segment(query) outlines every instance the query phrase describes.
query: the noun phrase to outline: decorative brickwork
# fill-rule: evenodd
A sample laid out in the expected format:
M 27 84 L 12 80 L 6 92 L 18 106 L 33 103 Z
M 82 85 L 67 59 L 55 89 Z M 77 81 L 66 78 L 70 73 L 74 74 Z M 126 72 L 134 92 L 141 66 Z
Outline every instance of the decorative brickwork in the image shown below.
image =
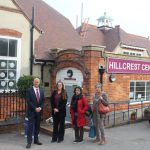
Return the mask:
M 22 33 L 12 29 L 7 29 L 1 28 L 0 31 L 0 35 L 6 36 L 10 36 L 18 38 L 21 38 L 22 37 Z

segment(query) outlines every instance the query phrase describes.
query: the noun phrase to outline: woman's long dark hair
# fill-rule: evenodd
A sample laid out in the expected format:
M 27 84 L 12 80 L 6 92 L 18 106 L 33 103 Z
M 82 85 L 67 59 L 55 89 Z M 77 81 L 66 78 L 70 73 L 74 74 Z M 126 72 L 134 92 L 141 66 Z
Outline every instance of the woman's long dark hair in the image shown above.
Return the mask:
M 80 86 L 78 86 L 74 88 L 74 95 L 72 96 L 71 105 L 72 107 L 74 100 L 76 100 L 81 99 L 83 96 L 82 92 L 83 94 L 82 89 Z M 76 95 L 76 91 L 75 93 L 76 89 L 80 89 L 80 94 L 78 95 Z
M 58 89 L 58 84 L 61 83 L 62 85 L 62 89 L 61 93 L 62 95 L 62 99 L 65 100 L 67 99 L 67 94 L 64 88 L 64 86 L 63 82 L 59 80 L 56 84 L 57 91 Z

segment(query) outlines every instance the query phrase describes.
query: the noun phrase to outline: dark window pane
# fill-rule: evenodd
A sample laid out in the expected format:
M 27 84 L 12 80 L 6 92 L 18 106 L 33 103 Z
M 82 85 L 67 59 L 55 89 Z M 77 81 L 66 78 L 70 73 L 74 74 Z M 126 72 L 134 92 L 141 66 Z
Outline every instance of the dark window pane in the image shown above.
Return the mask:
M 0 56 L 8 56 L 8 40 L 6 39 L 0 38 Z
M 130 87 L 130 92 L 134 92 L 134 87 Z
M 130 82 L 130 86 L 134 86 L 134 82 Z
M 144 92 L 145 91 L 145 87 L 136 87 L 136 91 L 143 91 Z
M 17 40 L 11 40 L 13 39 L 9 40 L 9 56 L 12 57 L 17 57 Z
M 136 82 L 136 86 L 141 86 L 145 87 L 145 82 Z

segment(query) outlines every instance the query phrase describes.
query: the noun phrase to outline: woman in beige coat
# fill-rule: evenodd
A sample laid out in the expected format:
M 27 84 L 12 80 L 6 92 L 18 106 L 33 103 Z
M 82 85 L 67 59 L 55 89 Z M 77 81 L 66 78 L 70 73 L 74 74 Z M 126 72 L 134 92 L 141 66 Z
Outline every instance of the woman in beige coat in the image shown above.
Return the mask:
M 107 107 L 108 103 L 108 99 L 106 93 L 102 92 L 101 91 L 101 85 L 99 82 L 95 87 L 95 95 L 93 97 L 93 117 L 94 123 L 96 130 L 96 137 L 94 141 L 92 142 L 97 143 L 101 145 L 105 144 L 106 142 L 104 127 L 104 120 L 106 116 L 106 114 L 104 113 L 100 113 L 99 111 L 99 107 L 100 99 Z

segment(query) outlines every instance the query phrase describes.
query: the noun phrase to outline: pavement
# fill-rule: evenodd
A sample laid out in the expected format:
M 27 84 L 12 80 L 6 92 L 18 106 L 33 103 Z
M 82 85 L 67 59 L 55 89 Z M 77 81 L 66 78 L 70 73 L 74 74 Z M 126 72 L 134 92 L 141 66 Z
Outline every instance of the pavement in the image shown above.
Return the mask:
M 85 133 L 84 138 L 84 142 L 76 144 L 73 144 L 74 137 L 74 133 L 73 129 L 70 128 L 66 129 L 64 142 L 60 143 L 50 143 L 51 139 L 50 135 L 44 134 L 42 132 L 39 136 L 40 141 L 44 144 L 41 146 L 33 144 L 32 143 L 31 150 L 93 150 L 91 149 L 98 150 L 149 150 L 150 148 L 150 125 L 148 121 L 142 121 L 144 122 L 140 122 L 121 126 L 117 127 L 109 128 L 105 129 L 106 135 L 107 144 L 103 145 L 100 145 L 92 143 L 93 138 L 91 140 L 88 136 L 88 132 Z M 0 150 L 25 150 L 26 142 L 26 138 L 21 134 L 18 132 L 4 134 L 0 134 Z

